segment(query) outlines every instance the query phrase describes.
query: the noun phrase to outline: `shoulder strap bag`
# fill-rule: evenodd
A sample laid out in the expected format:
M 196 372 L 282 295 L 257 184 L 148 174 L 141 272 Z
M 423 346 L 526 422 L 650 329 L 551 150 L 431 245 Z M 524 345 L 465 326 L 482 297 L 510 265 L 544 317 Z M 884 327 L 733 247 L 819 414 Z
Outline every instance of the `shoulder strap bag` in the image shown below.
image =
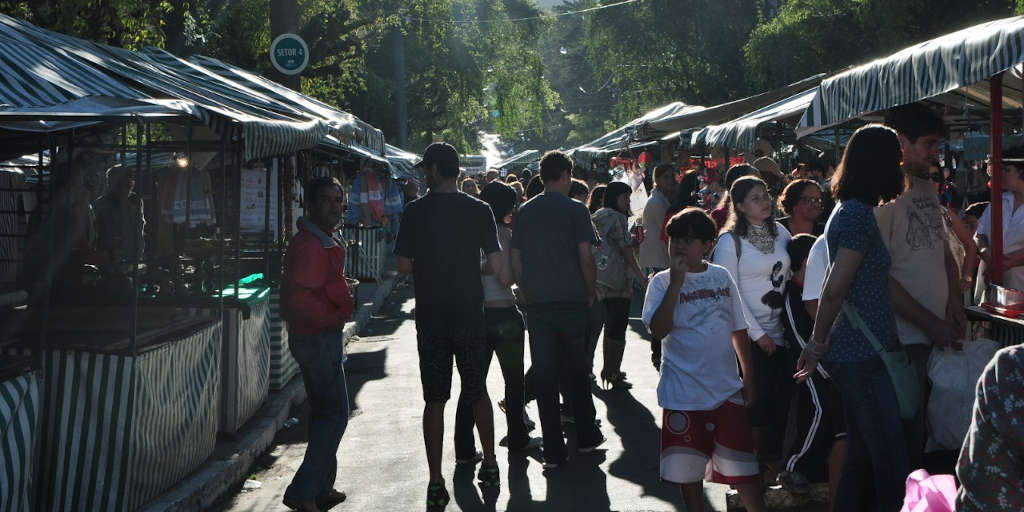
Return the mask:
M 855 307 L 848 302 L 844 302 L 843 309 L 851 323 L 856 329 L 860 330 L 868 340 L 885 365 L 896 394 L 899 406 L 900 417 L 905 421 L 913 419 L 919 408 L 921 397 L 920 385 L 916 373 L 906 352 L 902 347 L 895 351 L 887 351 L 860 316 Z

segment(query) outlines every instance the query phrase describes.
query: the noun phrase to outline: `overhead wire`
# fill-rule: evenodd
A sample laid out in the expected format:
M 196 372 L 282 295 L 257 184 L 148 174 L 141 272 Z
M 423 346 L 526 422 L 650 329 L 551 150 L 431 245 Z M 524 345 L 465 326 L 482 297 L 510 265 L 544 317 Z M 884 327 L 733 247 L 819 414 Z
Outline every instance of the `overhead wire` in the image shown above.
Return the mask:
M 635 3 L 642 0 L 623 0 L 618 2 L 572 11 L 519 18 L 499 19 L 467 20 L 444 20 L 410 17 L 406 17 L 406 21 L 413 21 L 433 23 L 469 24 L 480 23 L 501 23 L 516 22 L 556 18 L 573 15 L 578 15 L 614 7 Z

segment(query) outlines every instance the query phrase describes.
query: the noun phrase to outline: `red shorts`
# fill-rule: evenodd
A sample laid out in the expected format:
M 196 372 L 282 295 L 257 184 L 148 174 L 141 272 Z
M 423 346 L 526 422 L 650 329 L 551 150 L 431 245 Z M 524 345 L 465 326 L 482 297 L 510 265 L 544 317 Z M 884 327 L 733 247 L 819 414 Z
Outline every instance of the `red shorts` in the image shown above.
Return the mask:
M 699 482 L 703 479 L 721 484 L 739 484 L 757 480 L 759 469 L 746 407 L 731 400 L 710 411 L 682 411 L 663 409 L 660 472 L 662 481 L 679 484 Z

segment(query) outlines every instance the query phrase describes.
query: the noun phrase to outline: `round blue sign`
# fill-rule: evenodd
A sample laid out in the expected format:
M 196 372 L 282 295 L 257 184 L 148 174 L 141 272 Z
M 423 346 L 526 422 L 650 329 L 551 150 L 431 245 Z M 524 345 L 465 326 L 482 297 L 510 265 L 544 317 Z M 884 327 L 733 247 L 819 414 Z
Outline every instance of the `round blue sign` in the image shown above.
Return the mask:
M 290 33 L 285 33 L 275 38 L 270 47 L 270 59 L 274 67 L 280 72 L 287 75 L 294 75 L 299 73 L 305 69 L 309 62 L 309 52 L 308 47 L 304 40 L 298 35 Z

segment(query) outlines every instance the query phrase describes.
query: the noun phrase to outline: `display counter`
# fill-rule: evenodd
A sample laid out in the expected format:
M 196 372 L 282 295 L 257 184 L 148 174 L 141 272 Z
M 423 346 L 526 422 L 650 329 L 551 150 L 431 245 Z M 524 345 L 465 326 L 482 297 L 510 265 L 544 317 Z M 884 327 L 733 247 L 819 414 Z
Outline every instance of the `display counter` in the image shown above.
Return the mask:
M 270 287 L 263 282 L 261 274 L 255 274 L 240 280 L 236 295 L 234 285 L 224 289 L 224 340 L 222 354 L 220 432 L 233 434 L 257 411 L 266 398 L 269 390 L 271 353 L 270 310 Z
M 0 364 L 0 434 L 0 460 L 4 461 L 0 468 L 0 510 L 16 512 L 27 512 L 32 511 L 35 451 L 39 436 L 39 391 L 38 372 L 31 369 L 31 357 L 5 356 Z
M 1017 344 L 1024 343 L 1024 319 L 1007 317 L 990 311 L 982 307 L 976 306 L 966 306 L 965 311 L 969 321 L 976 322 L 989 322 L 991 327 L 988 337 L 998 342 L 1004 347 Z
M 123 330 L 123 308 L 93 308 L 53 311 L 45 350 L 23 342 L 4 345 L 3 352 L 22 354 L 40 350 L 43 372 L 38 488 L 36 510 L 128 511 L 136 509 L 180 481 L 208 458 L 215 446 L 218 421 L 222 320 L 209 317 L 183 315 L 181 311 L 140 309 L 135 350 Z

